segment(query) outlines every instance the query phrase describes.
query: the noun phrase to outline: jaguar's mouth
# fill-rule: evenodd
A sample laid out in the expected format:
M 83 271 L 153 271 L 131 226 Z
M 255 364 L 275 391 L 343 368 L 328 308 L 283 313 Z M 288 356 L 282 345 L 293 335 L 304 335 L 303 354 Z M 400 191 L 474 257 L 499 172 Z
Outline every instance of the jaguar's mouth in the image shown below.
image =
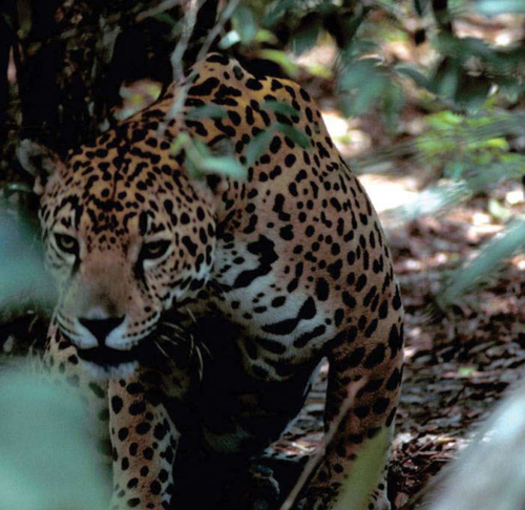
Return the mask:
M 122 364 L 131 363 L 139 360 L 143 347 L 142 342 L 127 350 L 119 350 L 104 346 L 99 346 L 88 349 L 77 349 L 78 356 L 83 360 L 89 362 L 94 363 L 102 367 L 115 367 Z

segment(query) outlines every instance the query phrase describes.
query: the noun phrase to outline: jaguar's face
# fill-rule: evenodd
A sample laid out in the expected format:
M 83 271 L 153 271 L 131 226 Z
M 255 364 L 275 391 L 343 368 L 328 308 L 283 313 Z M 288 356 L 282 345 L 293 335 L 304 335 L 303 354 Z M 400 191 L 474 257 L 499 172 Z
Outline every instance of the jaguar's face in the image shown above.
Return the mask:
M 173 170 L 174 161 L 154 165 L 149 161 L 124 157 L 118 166 L 110 151 L 104 158 L 90 158 L 83 154 L 77 155 L 50 177 L 43 191 L 40 214 L 45 245 L 46 261 L 58 284 L 60 298 L 55 312 L 60 329 L 78 348 L 80 357 L 87 361 L 113 366 L 132 362 L 137 349 L 154 333 L 163 312 L 197 292 L 206 283 L 213 261 L 215 242 L 215 225 L 211 204 L 179 170 Z

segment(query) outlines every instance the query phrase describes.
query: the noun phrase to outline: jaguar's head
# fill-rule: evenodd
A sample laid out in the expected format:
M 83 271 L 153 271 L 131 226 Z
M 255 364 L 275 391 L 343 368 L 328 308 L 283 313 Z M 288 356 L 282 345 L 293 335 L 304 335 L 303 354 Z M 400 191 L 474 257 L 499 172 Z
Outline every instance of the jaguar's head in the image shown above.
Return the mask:
M 81 359 L 104 366 L 122 366 L 134 362 L 134 353 L 145 344 L 155 330 L 164 312 L 197 293 L 207 281 L 214 260 L 215 240 L 215 222 L 212 198 L 204 187 L 188 178 L 182 170 L 180 162 L 173 158 L 168 151 L 156 152 L 129 150 L 129 144 L 124 143 L 112 133 L 99 138 L 95 146 L 85 146 L 73 153 L 64 161 L 47 149 L 30 141 L 23 141 L 18 152 L 19 159 L 27 170 L 38 174 L 34 190 L 41 196 L 40 216 L 47 265 L 57 281 L 59 289 L 59 301 L 55 310 L 56 319 L 62 332 L 77 348 Z

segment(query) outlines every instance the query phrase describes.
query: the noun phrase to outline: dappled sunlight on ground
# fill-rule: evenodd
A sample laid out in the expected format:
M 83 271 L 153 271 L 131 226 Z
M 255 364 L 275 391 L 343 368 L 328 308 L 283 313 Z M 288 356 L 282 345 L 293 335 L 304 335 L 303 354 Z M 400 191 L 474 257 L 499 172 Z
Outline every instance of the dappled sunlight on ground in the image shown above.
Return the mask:
M 367 191 L 374 206 L 379 213 L 401 206 L 418 197 L 418 179 L 412 176 L 401 176 L 365 174 L 358 177 L 360 181 Z
M 371 137 L 363 130 L 359 128 L 360 124 L 359 120 L 345 118 L 338 110 L 324 110 L 322 113 L 323 120 L 331 137 L 341 154 L 345 158 L 350 158 L 358 155 L 370 149 L 372 145 Z

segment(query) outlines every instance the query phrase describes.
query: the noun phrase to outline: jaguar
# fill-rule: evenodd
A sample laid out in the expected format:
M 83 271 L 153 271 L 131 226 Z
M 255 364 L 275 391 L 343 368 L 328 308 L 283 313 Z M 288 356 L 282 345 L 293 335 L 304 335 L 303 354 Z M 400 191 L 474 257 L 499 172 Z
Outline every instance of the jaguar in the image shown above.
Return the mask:
M 374 477 L 365 509 L 389 510 L 386 476 L 390 444 L 402 377 L 403 307 L 388 247 L 376 213 L 366 193 L 331 140 L 318 109 L 306 90 L 288 79 L 250 74 L 235 58 L 213 52 L 193 67 L 193 82 L 172 84 L 155 103 L 100 135 L 94 143 L 71 150 L 64 159 L 35 141 L 24 140 L 17 151 L 22 165 L 36 176 L 34 189 L 40 197 L 40 213 L 46 262 L 58 285 L 59 297 L 49 329 L 44 358 L 52 373 L 79 390 L 98 419 L 100 443 L 108 445 L 113 479 L 110 508 L 167 509 L 195 505 L 181 496 L 190 478 L 200 485 L 218 476 L 210 466 L 240 465 L 275 442 L 301 409 L 321 359 L 329 360 L 328 385 L 324 418 L 327 438 L 322 456 L 296 501 L 294 507 L 314 510 L 344 508 L 349 488 L 359 484 L 366 466 Z M 213 154 L 227 153 L 247 169 L 245 179 L 214 170 L 212 156 L 206 172 L 195 172 L 188 143 L 204 146 Z M 253 139 L 266 135 L 268 142 L 254 157 Z M 219 108 L 223 115 L 194 115 L 207 109 Z M 174 101 L 183 97 L 180 111 L 173 115 Z M 175 148 L 183 134 L 187 143 Z

